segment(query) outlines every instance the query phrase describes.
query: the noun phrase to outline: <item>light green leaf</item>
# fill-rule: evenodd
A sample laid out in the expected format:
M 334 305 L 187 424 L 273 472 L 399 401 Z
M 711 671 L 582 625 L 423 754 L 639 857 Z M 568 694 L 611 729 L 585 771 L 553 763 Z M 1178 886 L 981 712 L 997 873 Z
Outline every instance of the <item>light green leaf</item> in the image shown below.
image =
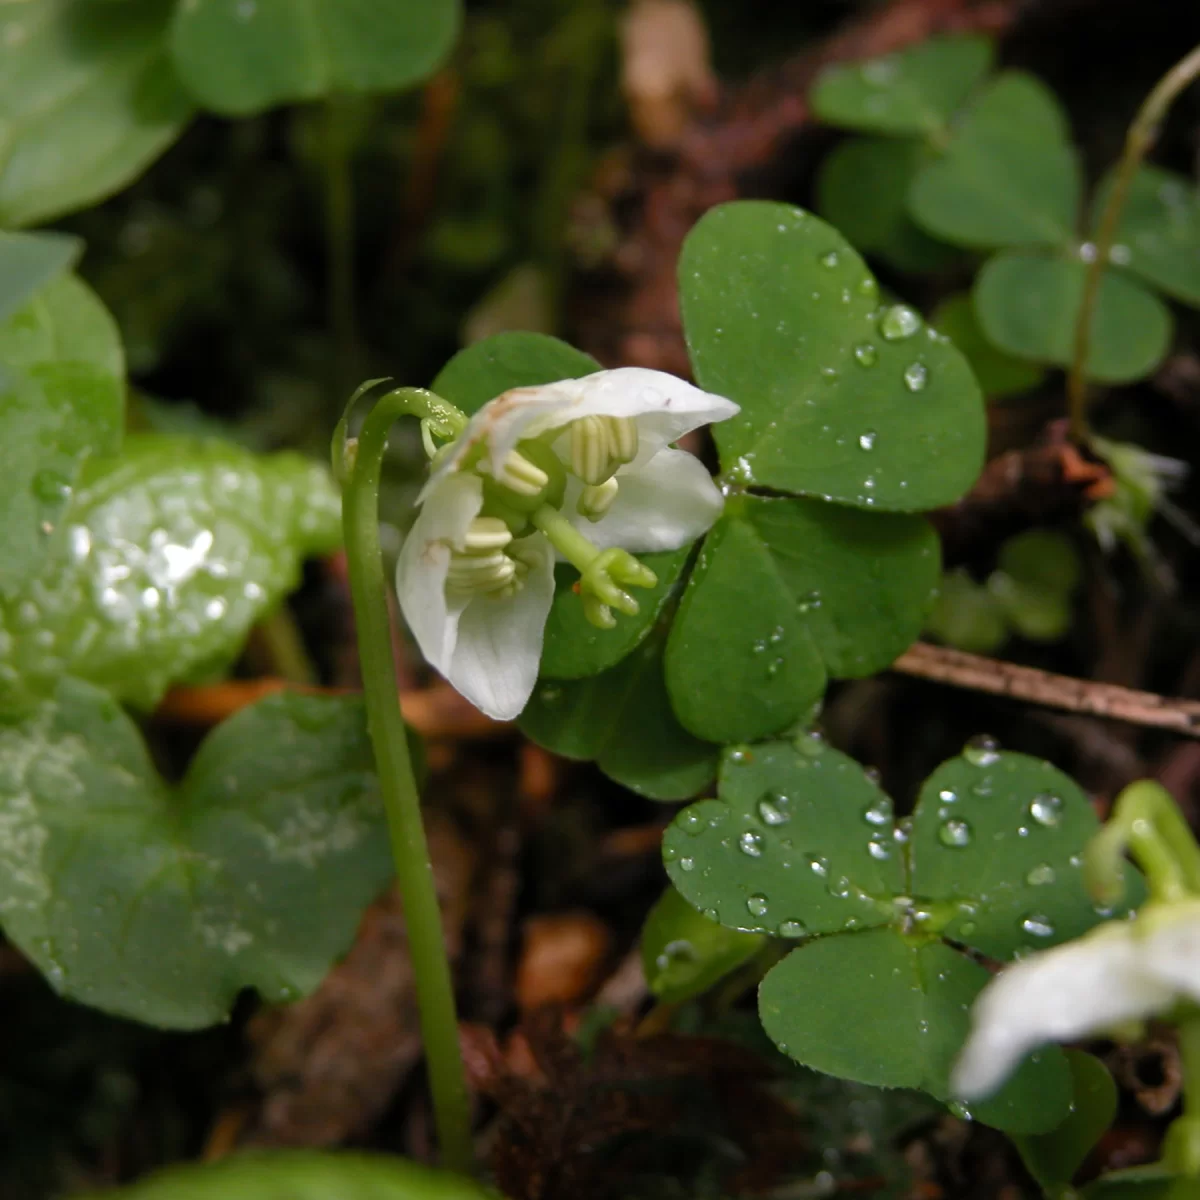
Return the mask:
M 996 570 L 988 577 L 988 590 L 1000 605 L 1006 618 L 1021 635 L 1034 641 L 1056 641 L 1070 630 L 1074 594 L 1081 580 L 1082 568 L 1073 542 L 1064 534 L 1045 529 L 1032 529 L 1008 539 L 1001 547 Z
M 0 322 L 4 322 L 36 292 L 74 264 L 82 252 L 82 242 L 76 237 L 59 233 L 12 233 L 0 231 Z
M 459 0 L 188 0 L 178 5 L 170 30 L 171 50 L 181 79 L 201 105 L 225 115 L 247 115 L 282 103 L 315 99 L 339 92 L 397 91 L 429 76 L 448 54 L 458 33 L 461 17 Z
M 1110 261 L 1127 269 L 1172 297 L 1194 307 L 1200 307 L 1200 195 L 1194 182 L 1184 176 L 1154 166 L 1141 166 L 1133 177 L 1118 226 Z M 1093 208 L 1095 220 L 1098 226 L 1114 182 L 1109 176 L 1098 190 Z
M 807 737 L 798 744 L 780 741 L 724 750 L 716 800 L 703 800 L 682 811 L 664 833 L 663 856 L 672 883 L 693 906 L 728 928 L 792 938 L 888 924 L 895 914 L 890 898 L 904 889 L 904 866 L 893 835 L 891 802 L 852 759 Z
M 341 1151 L 290 1150 L 239 1154 L 219 1162 L 172 1167 L 128 1187 L 102 1193 L 96 1200 L 498 1200 L 496 1194 L 474 1181 L 400 1158 Z
M 192 105 L 176 79 L 165 52 L 164 36 L 171 0 L 128 0 L 119 4 L 99 4 L 81 0 L 39 0 L 34 4 L 0 5 L 0 225 L 19 226 L 42 222 L 101 200 L 126 185 L 175 140 L 192 115 Z
M 662 1003 L 677 1004 L 703 994 L 760 950 L 765 943 L 763 936 L 733 931 L 705 917 L 669 886 L 649 913 L 642 931 L 641 946 L 643 971 L 650 990 Z
M 297 584 L 302 558 L 334 548 L 340 540 L 340 499 L 325 469 L 289 453 L 260 458 L 228 443 L 145 435 L 128 439 L 121 457 L 89 463 L 64 519 L 65 535 L 24 590 L 0 605 L 0 691 L 44 687 L 62 674 L 72 674 L 111 689 L 116 696 L 140 707 L 151 707 L 171 683 L 185 678 L 198 667 L 236 654 L 251 626 Z
M 1013 251 L 994 255 L 976 277 L 973 295 L 976 315 L 987 339 L 1002 350 L 1021 358 L 1068 368 L 1073 358 L 1075 328 L 1083 294 L 1086 265 L 1076 259 L 1050 258 L 1034 252 Z M 1123 274 L 1106 270 L 1102 280 L 1093 317 L 1086 374 L 1101 383 L 1126 383 L 1148 375 L 1166 355 L 1173 327 L 1170 312 L 1157 297 Z
M 1082 174 L 1062 107 L 1049 89 L 1032 76 L 1012 70 L 995 78 L 966 112 L 940 160 L 919 171 L 909 191 L 909 212 L 931 235 L 972 249 L 1032 245 L 1065 246 L 1073 240 L 1082 185 Z
M 511 332 L 498 334 L 473 344 L 457 353 L 443 368 L 430 387 L 434 392 L 470 414 L 511 388 L 533 386 L 569 378 L 578 378 L 600 370 L 600 364 L 590 356 L 562 341 L 548 335 L 526 332 Z
M 913 222 L 907 211 L 907 192 L 917 169 L 931 158 L 931 151 L 916 139 L 884 138 L 847 138 L 825 158 L 816 184 L 818 212 L 860 252 L 876 255 L 900 270 L 916 273 L 942 269 L 959 256 L 959 251 L 931 238 Z
M 251 986 L 271 1002 L 292 999 L 313 989 L 351 941 L 363 908 L 387 882 L 391 864 L 360 701 L 280 694 L 224 721 L 199 750 L 180 788 L 170 791 L 156 773 L 137 729 L 112 697 L 79 680 L 63 679 L 52 695 L 14 721 L 0 725 L 0 818 L 6 830 L 0 855 L 0 915 L 7 933 L 61 994 L 118 1015 L 169 1028 L 199 1028 L 223 1020 L 240 990 Z
M 840 1077 L 879 1086 L 920 1088 L 943 1100 L 950 1100 L 949 1072 L 968 1034 L 970 1005 L 990 977 L 986 969 L 940 941 L 909 940 L 894 929 L 881 929 L 817 939 L 793 952 L 767 974 L 759 989 L 759 1012 L 766 1032 L 785 1053 L 803 1064 Z M 1038 1133 L 1054 1128 L 1067 1115 L 1071 1101 L 1071 1077 L 1061 1050 L 1052 1046 L 1028 1057 L 997 1095 L 971 1110 L 974 1118 L 1012 1132 Z
M 7 379 L 0 379 L 0 473 L 5 481 L 0 497 L 0 596 L 11 596 L 32 575 L 43 555 L 63 539 L 53 537 L 87 456 L 114 452 L 120 443 L 124 404 L 124 363 L 118 332 L 110 315 L 93 293 L 74 276 L 64 276 L 49 283 L 0 326 L 0 370 L 7 370 Z
M 1019 1136 L 1013 1139 L 1030 1174 L 1047 1191 L 1070 1183 L 1089 1153 L 1116 1117 L 1118 1098 L 1117 1088 L 1107 1068 L 1101 1060 L 1082 1051 L 1070 1049 L 1064 1051 L 1072 1077 L 1072 1110 L 1060 1126 L 1044 1134 Z
M 945 905 L 950 918 L 943 935 L 991 957 L 1006 960 L 1020 951 L 1044 948 L 1079 936 L 1097 924 L 1099 916 L 1084 886 L 1080 869 L 1082 848 L 1099 826 L 1092 807 L 1076 783 L 1043 760 L 980 746 L 942 764 L 923 784 L 915 812 L 909 845 L 913 895 Z
M 936 134 L 942 131 L 953 114 L 987 72 L 993 55 L 991 42 L 980 36 L 933 37 L 901 52 L 857 64 L 831 66 L 820 75 L 810 97 L 816 115 L 829 123 L 887 134 Z
M 680 263 L 681 304 L 693 365 L 701 386 L 739 402 L 743 412 L 713 430 L 730 481 L 811 495 L 858 507 L 917 512 L 951 502 L 971 485 L 983 461 L 984 421 L 981 394 L 964 359 L 948 341 L 930 330 L 910 308 L 879 308 L 877 285 L 857 253 L 828 224 L 788 205 L 748 200 L 724 205 L 708 212 L 687 237 Z
M 978 654 L 993 654 L 1007 639 L 1009 631 L 1002 606 L 986 587 L 976 582 L 964 568 L 957 568 L 944 574 L 936 601 L 926 624 L 926 631 L 938 640 L 955 648 Z
M 522 731 L 545 748 L 569 758 L 594 760 L 608 776 L 634 791 L 656 800 L 678 800 L 693 797 L 714 778 L 716 748 L 693 737 L 680 726 L 673 715 L 662 675 L 662 632 L 648 637 L 611 669 L 584 679 L 541 682 L 519 720 Z
M 943 301 L 934 313 L 931 323 L 954 343 L 967 359 L 980 386 L 989 398 L 1024 393 L 1038 386 L 1045 377 L 1045 371 L 1037 366 L 999 350 L 986 338 L 977 320 L 969 293 L 957 293 Z
M 804 499 L 770 499 L 746 496 L 729 498 L 726 514 L 707 538 L 672 630 L 667 653 L 667 682 L 678 716 L 696 735 L 720 742 L 748 740 L 774 733 L 797 719 L 823 693 L 827 677 L 859 677 L 884 669 L 916 638 L 932 602 L 940 571 L 936 536 L 925 520 L 901 514 L 870 514 Z

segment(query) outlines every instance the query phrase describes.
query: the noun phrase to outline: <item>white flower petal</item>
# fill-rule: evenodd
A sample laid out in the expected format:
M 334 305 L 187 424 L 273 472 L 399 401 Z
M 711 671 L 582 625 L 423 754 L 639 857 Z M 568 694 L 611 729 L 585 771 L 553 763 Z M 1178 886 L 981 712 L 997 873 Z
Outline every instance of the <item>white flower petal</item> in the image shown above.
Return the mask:
M 610 510 L 595 524 L 578 514 L 574 505 L 583 486 L 572 480 L 568 487 L 563 513 L 599 548 L 619 546 L 633 553 L 679 549 L 705 533 L 722 513 L 724 499 L 702 463 L 689 452 L 663 448 L 641 468 L 625 467 L 616 476 L 620 488 Z
M 1172 1003 L 1173 988 L 1149 975 L 1144 966 L 1142 948 L 1130 923 L 1109 924 L 1080 939 L 1029 957 L 1002 970 L 984 989 L 974 1005 L 972 1031 L 951 1076 L 952 1093 L 968 1101 L 992 1094 L 1029 1051 L 1046 1042 L 1073 1039 L 1161 1011 Z
M 1167 910 L 1152 911 L 1148 908 L 1143 910 L 1134 927 L 1140 938 L 1140 947 L 1145 970 L 1174 991 L 1196 1002 L 1200 1002 L 1200 902 L 1174 903 Z
M 426 660 L 441 673 L 448 676 L 457 638 L 459 620 L 467 602 L 465 597 L 448 604 L 445 587 L 452 547 L 462 548 L 468 528 L 482 506 L 482 482 L 477 476 L 465 474 L 445 479 L 423 505 L 402 547 L 397 565 L 396 586 L 398 600 L 405 619 Z
M 546 622 L 554 596 L 553 550 L 543 535 L 537 533 L 514 544 L 530 567 L 523 585 L 513 596 L 501 599 L 483 596 L 472 599 L 457 622 L 457 641 L 448 667 L 443 672 L 456 689 L 484 713 L 502 721 L 516 717 L 524 708 L 536 684 Z

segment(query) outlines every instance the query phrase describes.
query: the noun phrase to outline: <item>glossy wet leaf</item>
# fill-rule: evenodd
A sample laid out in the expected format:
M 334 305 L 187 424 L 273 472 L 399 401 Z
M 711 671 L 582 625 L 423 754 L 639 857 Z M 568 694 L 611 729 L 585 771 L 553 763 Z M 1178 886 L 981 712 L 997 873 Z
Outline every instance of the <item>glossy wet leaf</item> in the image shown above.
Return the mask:
M 759 989 L 759 1012 L 766 1032 L 789 1057 L 821 1071 L 876 1086 L 918 1088 L 944 1100 L 952 1099 L 947 1078 L 969 1030 L 969 1007 L 990 976 L 986 969 L 940 941 L 915 942 L 888 928 L 818 939 L 794 951 L 767 974 Z M 1013 1132 L 1041 1132 L 1055 1127 L 1067 1114 L 1071 1100 L 1070 1074 L 1061 1051 L 1054 1047 L 1030 1055 L 996 1096 L 972 1109 L 973 1118 Z
M 909 210 L 918 223 L 935 237 L 971 248 L 1039 245 L 1064 246 L 1073 239 L 1082 186 L 1082 174 L 1062 107 L 1049 88 L 1030 75 L 1013 71 L 995 77 L 961 118 L 941 159 L 920 170 L 909 192 Z
M 894 917 L 890 898 L 904 890 L 904 872 L 900 848 L 893 838 L 891 803 L 855 761 L 812 738 L 802 738 L 799 745 L 783 741 L 726 749 L 722 757 L 717 798 L 697 802 L 678 815 L 664 834 L 663 858 L 673 884 L 692 905 L 729 928 L 793 938 L 886 924 Z
M 0 495 L 0 596 L 11 596 L 38 568 L 43 556 L 61 544 L 59 525 L 85 458 L 115 451 L 120 443 L 124 408 L 124 362 L 118 332 L 110 315 L 95 295 L 75 276 L 62 276 L 48 283 L 0 326 L 0 471 L 6 483 Z
M 984 393 L 989 397 L 999 397 L 1027 392 L 1038 386 L 1045 377 L 1045 371 L 1036 365 L 1000 350 L 987 339 L 977 320 L 971 296 L 960 292 L 942 302 L 932 317 L 932 324 L 953 342 L 966 357 Z
M 715 772 L 716 747 L 699 740 L 682 728 L 672 712 L 662 674 L 662 633 L 654 633 L 611 669 L 581 680 L 541 680 L 519 721 L 522 731 L 549 750 L 569 758 L 594 760 L 607 775 L 634 791 L 655 800 L 678 800 L 692 797 L 709 784 Z
M 579 595 L 573 589 L 579 578 L 579 572 L 565 563 L 556 566 L 556 594 L 546 626 L 541 666 L 541 675 L 553 679 L 576 679 L 596 674 L 615 665 L 636 647 L 650 632 L 670 597 L 690 554 L 691 546 L 676 551 L 638 555 L 639 561 L 655 572 L 658 582 L 654 588 L 637 590 L 639 613 L 635 616 L 618 615 L 615 629 L 603 630 L 587 622 Z
M 33 4 L 0 5 L 0 225 L 19 226 L 41 222 L 101 200 L 130 182 L 178 137 L 193 112 L 192 102 L 179 84 L 165 51 L 165 27 L 172 0 L 124 0 L 120 3 L 96 3 L 89 0 L 40 0 Z
M 729 929 L 705 917 L 679 895 L 674 887 L 668 887 L 648 915 L 642 931 L 641 944 L 643 971 L 650 990 L 659 1001 L 669 1004 L 681 1003 L 705 992 L 757 953 L 765 943 L 765 937 Z
M 801 210 L 784 204 L 746 200 L 724 205 L 707 213 L 687 237 L 679 269 L 684 324 L 698 383 L 741 404 L 741 414 L 713 428 L 723 468 L 732 481 L 823 498 L 863 508 L 917 512 L 951 502 L 971 485 L 982 463 L 984 430 L 982 398 L 964 358 L 948 341 L 932 332 L 910 308 L 879 306 L 877 285 L 858 254 L 834 228 Z
M 1170 296 L 1192 306 L 1200 306 L 1200 195 L 1194 182 L 1182 175 L 1153 166 L 1141 166 L 1133 177 L 1118 226 L 1110 261 L 1149 282 Z M 1113 183 L 1110 177 L 1098 190 L 1094 207 L 1094 219 L 1097 228 Z
M 931 159 L 931 151 L 917 139 L 880 137 L 846 139 L 826 156 L 817 179 L 817 208 L 823 218 L 840 231 L 859 252 L 876 255 L 900 270 L 916 273 L 941 269 L 957 258 L 959 251 L 930 237 L 913 222 L 907 211 L 906 194 L 918 168 Z
M 458 352 L 443 368 L 430 387 L 434 392 L 470 414 L 511 388 L 539 385 L 567 378 L 578 378 L 600 370 L 600 364 L 589 355 L 556 338 L 544 334 L 523 332 L 498 333 Z
M 830 67 L 819 76 L 811 96 L 812 108 L 822 120 L 852 128 L 891 134 L 938 134 L 988 70 L 993 54 L 991 42 L 982 37 L 967 36 L 931 38 L 903 51 L 861 63 Z
M 179 788 L 169 789 L 160 778 L 135 725 L 111 696 L 80 680 L 64 679 L 43 703 L 0 727 L 0 817 L 6 831 L 0 856 L 0 916 L 7 934 L 61 994 L 115 1014 L 170 1028 L 199 1028 L 223 1019 L 240 990 L 251 986 L 271 1002 L 292 999 L 314 988 L 352 939 L 363 908 L 388 881 L 391 863 L 360 701 L 280 694 L 225 720 L 200 748 Z
M 141 707 L 151 707 L 171 683 L 185 679 L 196 669 L 236 654 L 253 623 L 269 612 L 298 581 L 302 558 L 334 548 L 340 541 L 340 499 L 325 469 L 291 453 L 259 457 L 228 443 L 145 435 L 128 439 L 120 457 L 89 463 L 63 520 L 64 534 L 33 580 L 0 607 L 0 690 L 40 688 L 64 674 L 80 676 Z
M 1005 353 L 1066 368 L 1072 361 L 1076 321 L 1083 294 L 1086 265 L 1077 259 L 1053 258 L 1033 252 L 1012 251 L 995 255 L 985 264 L 976 279 L 973 294 L 976 314 L 986 337 Z M 1158 298 L 1135 281 L 1117 271 L 1104 272 L 1094 312 L 1086 374 L 1101 383 L 1126 383 L 1148 375 L 1166 355 L 1171 339 L 1172 321 L 1170 312 Z
M 21 233 L 0 231 L 0 322 L 4 322 L 34 294 L 74 264 L 82 252 L 82 242 L 74 236 L 52 232 Z
M 321 98 L 339 92 L 394 91 L 420 81 L 432 73 L 450 51 L 460 24 L 459 0 L 189 0 L 178 5 L 170 30 L 171 51 L 182 81 L 200 104 L 220 114 L 247 115 L 284 103 Z
M 1072 1110 L 1060 1126 L 1044 1134 L 1013 1138 L 1028 1171 L 1043 1188 L 1048 1189 L 1070 1183 L 1089 1153 L 1109 1127 L 1116 1115 L 1118 1098 L 1117 1088 L 1107 1068 L 1101 1060 L 1083 1051 L 1068 1049 L 1065 1054 L 1072 1077 Z
M 943 931 L 946 936 L 996 959 L 1007 960 L 1019 951 L 1045 948 L 1082 935 L 1101 919 L 1082 883 L 1081 850 L 1099 825 L 1093 809 L 1077 783 L 1045 761 L 1022 754 L 969 748 L 965 756 L 943 762 L 924 782 L 915 811 L 909 844 L 912 895 L 953 907 L 953 914 Z
M 907 515 L 866 513 L 806 499 L 771 499 L 747 496 L 729 500 L 726 514 L 706 539 L 671 633 L 667 655 L 667 682 L 677 712 L 686 728 L 713 741 L 729 742 L 767 736 L 796 720 L 824 691 L 827 677 L 859 677 L 884 669 L 916 638 L 932 602 L 940 570 L 936 537 L 927 522 Z

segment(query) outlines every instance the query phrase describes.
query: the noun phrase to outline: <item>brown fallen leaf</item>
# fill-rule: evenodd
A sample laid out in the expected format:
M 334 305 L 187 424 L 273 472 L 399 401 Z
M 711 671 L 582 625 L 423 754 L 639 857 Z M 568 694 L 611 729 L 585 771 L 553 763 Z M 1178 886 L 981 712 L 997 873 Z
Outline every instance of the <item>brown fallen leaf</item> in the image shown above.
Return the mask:
M 608 927 L 592 913 L 578 912 L 535 916 L 524 922 L 523 947 L 516 975 L 515 990 L 519 1009 L 527 1013 L 548 1005 L 574 1005 L 584 1000 L 601 980 L 611 948 L 612 940 Z

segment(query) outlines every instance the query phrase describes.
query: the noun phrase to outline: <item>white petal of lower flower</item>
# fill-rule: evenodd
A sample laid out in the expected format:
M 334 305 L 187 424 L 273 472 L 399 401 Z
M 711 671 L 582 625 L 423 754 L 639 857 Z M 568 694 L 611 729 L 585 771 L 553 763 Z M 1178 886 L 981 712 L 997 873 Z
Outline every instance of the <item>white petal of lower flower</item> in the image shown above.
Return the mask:
M 619 488 L 615 501 L 600 521 L 593 523 L 576 513 L 575 503 L 582 486 L 575 481 L 569 485 L 563 512 L 600 548 L 619 547 L 637 553 L 678 549 L 703 535 L 719 517 L 725 501 L 703 464 L 695 456 L 680 450 L 662 449 L 642 467 L 621 468 L 616 477 Z
M 1172 904 L 1169 909 L 1152 912 L 1148 907 L 1134 925 L 1140 935 L 1141 951 L 1145 970 L 1180 995 L 1200 1004 L 1200 902 Z
M 447 669 L 443 671 L 454 687 L 484 713 L 498 720 L 509 720 L 520 714 L 531 696 L 537 678 L 545 627 L 554 594 L 554 551 L 543 535 L 536 534 L 513 543 L 513 550 L 530 567 L 521 587 L 513 596 L 498 598 L 483 596 L 472 599 L 458 618 L 456 643 Z
M 984 989 L 974 1005 L 970 1036 L 951 1076 L 952 1093 L 968 1101 L 993 1093 L 1030 1050 L 1046 1042 L 1068 1040 L 1110 1028 L 1125 1021 L 1146 1017 L 1171 1005 L 1174 989 L 1148 974 L 1143 964 L 1143 952 L 1131 923 L 1109 924 L 1078 940 L 1032 956 L 1003 969 Z

